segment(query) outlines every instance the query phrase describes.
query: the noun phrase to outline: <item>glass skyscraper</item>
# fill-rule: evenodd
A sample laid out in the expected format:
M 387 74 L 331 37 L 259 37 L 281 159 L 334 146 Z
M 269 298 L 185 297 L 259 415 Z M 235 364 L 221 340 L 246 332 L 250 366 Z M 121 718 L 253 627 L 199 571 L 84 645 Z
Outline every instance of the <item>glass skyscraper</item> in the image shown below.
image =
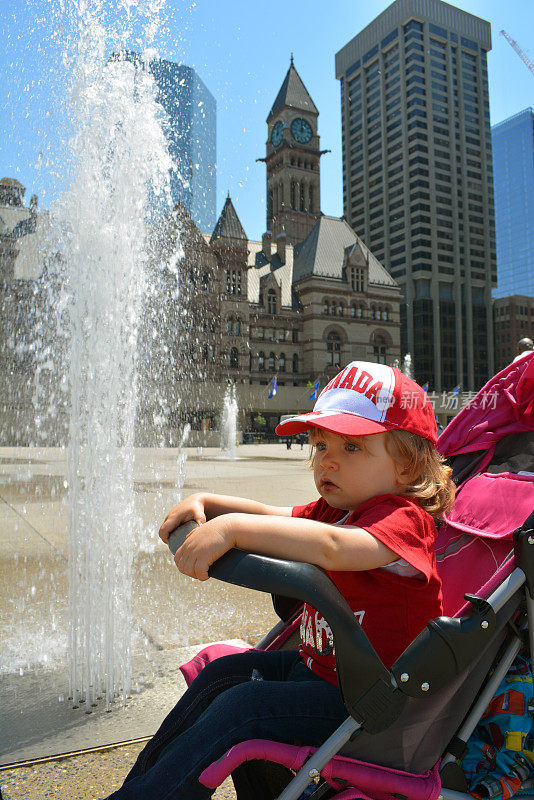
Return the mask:
M 182 202 L 201 232 L 212 233 L 216 220 L 216 101 L 192 67 L 162 59 L 156 59 L 149 62 L 148 67 L 154 78 L 157 89 L 156 101 L 164 108 L 166 116 L 164 128 L 170 154 L 177 169 L 171 173 L 171 193 L 173 203 Z M 144 68 L 140 55 L 133 51 L 123 51 L 112 54 L 112 59 L 124 59 Z
M 167 136 L 170 154 L 178 169 L 171 177 L 171 191 L 174 202 L 181 201 L 187 209 L 196 225 L 204 232 L 212 232 L 216 222 L 216 101 L 193 68 L 164 60 L 150 62 L 150 68 L 158 88 L 157 100 L 161 103 L 167 115 Z
M 491 288 L 496 282 L 492 162 L 486 54 L 491 48 L 490 23 L 439 0 L 397 0 L 341 49 L 336 56 L 336 76 L 341 82 L 344 211 L 347 221 L 402 287 L 401 324 L 401 350 L 412 355 L 416 379 L 441 392 L 460 384 L 464 390 L 478 389 L 493 372 Z
M 492 294 L 496 299 L 513 295 L 534 296 L 534 109 L 528 108 L 492 127 L 493 158 L 497 255 L 497 287 Z

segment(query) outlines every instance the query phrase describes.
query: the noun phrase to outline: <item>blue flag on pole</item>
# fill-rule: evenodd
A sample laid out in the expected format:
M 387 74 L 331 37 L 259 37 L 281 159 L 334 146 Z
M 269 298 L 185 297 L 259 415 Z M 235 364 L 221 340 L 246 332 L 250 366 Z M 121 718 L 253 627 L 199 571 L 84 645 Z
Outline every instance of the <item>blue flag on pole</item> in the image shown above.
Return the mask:
M 272 398 L 276 395 L 277 391 L 277 380 L 276 375 L 271 382 L 270 391 L 268 396 L 268 400 Z
M 319 385 L 320 381 L 318 380 L 314 383 L 313 387 L 313 391 L 314 390 L 310 396 L 309 395 L 309 400 L 311 401 L 316 399 L 318 395 L 319 389 Z
M 422 387 L 422 388 L 425 393 L 428 393 L 429 384 L 427 381 Z

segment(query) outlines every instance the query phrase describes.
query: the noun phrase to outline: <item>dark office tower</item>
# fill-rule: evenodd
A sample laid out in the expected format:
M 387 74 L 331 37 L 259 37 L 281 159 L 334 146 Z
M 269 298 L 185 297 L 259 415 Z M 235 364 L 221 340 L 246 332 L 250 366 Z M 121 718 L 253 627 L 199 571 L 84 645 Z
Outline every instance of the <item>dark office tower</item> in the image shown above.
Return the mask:
M 492 127 L 493 165 L 495 180 L 495 210 L 498 275 L 497 289 L 492 293 L 495 298 L 517 295 L 534 297 L 534 112 L 532 108 L 528 108 Z
M 162 59 L 155 59 L 147 63 L 157 87 L 156 100 L 165 110 L 164 129 L 170 154 L 176 169 L 171 172 L 170 180 L 172 200 L 174 204 L 181 202 L 186 208 L 197 226 L 204 232 L 212 232 L 216 221 L 216 101 L 192 67 Z M 110 56 L 114 60 L 129 60 L 144 70 L 147 64 L 135 51 L 119 51 Z
M 490 24 L 439 0 L 397 0 L 336 54 L 336 76 L 341 80 L 344 212 L 350 225 L 401 285 L 405 299 L 401 307 L 401 350 L 412 354 L 416 379 L 440 391 L 461 385 L 464 390 L 479 388 L 493 371 L 491 288 L 496 282 L 492 162 L 486 55 L 491 46 Z

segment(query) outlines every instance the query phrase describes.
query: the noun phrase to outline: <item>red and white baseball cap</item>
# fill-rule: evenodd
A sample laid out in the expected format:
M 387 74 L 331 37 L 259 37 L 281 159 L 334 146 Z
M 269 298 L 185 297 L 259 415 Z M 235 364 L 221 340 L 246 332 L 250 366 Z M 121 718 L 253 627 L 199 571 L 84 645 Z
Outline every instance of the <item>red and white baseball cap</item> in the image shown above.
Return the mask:
M 367 435 L 397 429 L 411 432 L 429 440 L 435 444 L 437 439 L 437 427 L 433 407 L 424 390 L 414 381 L 395 368 L 376 363 L 354 361 L 349 364 L 323 389 L 312 411 L 286 419 L 277 426 L 276 433 L 281 436 L 301 433 L 313 426 L 343 435 L 352 436 Z

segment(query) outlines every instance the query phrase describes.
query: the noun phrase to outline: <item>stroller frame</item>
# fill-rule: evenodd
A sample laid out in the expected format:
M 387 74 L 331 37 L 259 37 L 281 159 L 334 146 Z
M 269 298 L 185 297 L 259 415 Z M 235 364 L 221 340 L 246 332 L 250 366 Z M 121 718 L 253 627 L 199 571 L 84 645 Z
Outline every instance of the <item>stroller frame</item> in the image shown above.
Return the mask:
M 460 727 L 442 757 L 440 771 L 457 759 L 518 652 L 527 639 L 531 655 L 534 650 L 534 513 L 514 533 L 515 569 L 485 598 L 466 594 L 472 612 L 460 618 L 441 617 L 430 622 L 393 665 L 390 671 L 385 668 L 344 599 L 323 570 L 310 564 L 284 561 L 232 549 L 210 567 L 209 576 L 226 582 L 309 603 L 328 620 L 336 642 L 336 665 L 340 691 L 349 715 L 347 719 L 308 759 L 276 800 L 298 800 L 310 784 L 319 783 L 324 766 L 362 729 L 371 734 L 385 731 L 400 715 L 408 698 L 422 698 L 430 696 L 459 674 L 484 647 L 495 630 L 497 614 L 510 604 L 516 608 L 524 601 L 524 608 L 508 636 L 497 665 L 483 686 Z M 171 534 L 168 544 L 174 554 L 196 523 L 186 523 Z M 469 800 L 472 795 L 442 787 L 438 796 L 444 800 Z M 259 644 L 257 649 L 264 649 L 275 639 L 282 621 Z M 323 796 L 320 785 L 310 798 Z

